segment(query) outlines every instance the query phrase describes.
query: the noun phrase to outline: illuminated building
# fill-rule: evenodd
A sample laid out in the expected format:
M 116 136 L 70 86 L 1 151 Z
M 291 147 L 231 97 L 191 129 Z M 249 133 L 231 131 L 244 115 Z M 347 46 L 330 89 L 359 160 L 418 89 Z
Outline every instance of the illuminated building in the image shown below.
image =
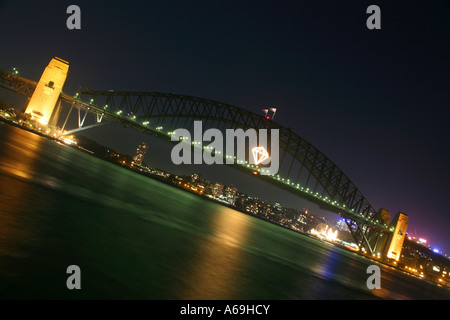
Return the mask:
M 222 183 L 216 182 L 213 187 L 212 193 L 213 191 L 213 196 L 219 198 L 222 194 L 224 186 Z
M 237 188 L 235 186 L 231 185 L 230 185 L 225 188 L 224 194 L 227 199 L 228 202 L 232 204 L 234 204 L 236 199 L 237 192 Z
M 44 71 L 28 104 L 25 113 L 31 114 L 31 120 L 38 122 L 43 125 L 48 125 L 49 122 L 54 112 L 55 107 L 58 100 L 68 74 L 69 63 L 59 58 L 56 57 L 51 60 L 49 64 Z
M 192 183 L 196 183 L 199 179 L 199 175 L 195 173 L 191 175 L 191 181 Z
M 339 239 L 337 237 L 338 231 L 336 230 L 334 231 L 327 225 L 324 227 L 320 225 L 319 224 L 319 229 L 320 231 L 314 229 L 314 228 L 310 230 L 310 233 L 320 238 L 320 239 L 324 239 L 331 242 L 335 242 Z
M 258 214 L 258 206 L 255 204 L 248 204 L 246 207 L 246 211 L 249 212 L 250 212 L 254 214 Z
M 349 231 L 347 223 L 346 224 L 345 219 L 339 219 L 339 220 L 336 225 L 337 228 L 343 231 Z
M 394 218 L 391 225 L 395 228 L 389 238 L 388 243 L 387 258 L 392 259 L 398 261 L 400 257 L 404 240 L 406 235 L 406 232 L 408 224 L 408 216 L 404 213 L 398 212 Z
M 138 147 L 135 156 L 133 157 L 133 161 L 132 163 L 133 165 L 142 166 L 142 163 L 146 152 L 148 148 L 148 145 L 144 142 L 142 142 Z

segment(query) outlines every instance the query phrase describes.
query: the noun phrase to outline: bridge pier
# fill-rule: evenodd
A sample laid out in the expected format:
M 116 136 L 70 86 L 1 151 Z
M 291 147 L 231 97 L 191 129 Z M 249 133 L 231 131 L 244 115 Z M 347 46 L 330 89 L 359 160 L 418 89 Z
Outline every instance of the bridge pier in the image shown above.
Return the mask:
M 54 113 L 55 106 L 59 99 L 68 73 L 69 66 L 68 62 L 56 57 L 51 60 L 49 64 L 45 69 L 33 93 L 25 111 L 27 113 L 31 115 L 31 120 L 39 123 L 45 126 L 49 124 L 50 119 Z
M 390 234 L 388 242 L 389 246 L 387 248 L 386 258 L 391 259 L 398 261 L 400 258 L 404 240 L 405 240 L 408 223 L 408 216 L 402 212 L 398 212 L 392 221 L 391 225 L 394 229 L 392 233 Z

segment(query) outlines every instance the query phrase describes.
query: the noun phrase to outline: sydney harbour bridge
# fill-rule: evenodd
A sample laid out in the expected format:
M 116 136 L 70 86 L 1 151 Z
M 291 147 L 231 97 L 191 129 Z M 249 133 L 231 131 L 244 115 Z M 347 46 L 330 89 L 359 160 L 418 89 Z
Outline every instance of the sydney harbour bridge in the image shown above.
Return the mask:
M 100 91 L 88 89 L 79 89 L 75 95 L 69 95 L 58 88 L 57 81 L 44 79 L 45 71 L 41 80 L 37 82 L 20 76 L 15 72 L 0 70 L 0 86 L 13 92 L 28 98 L 27 105 L 38 95 L 41 82 L 45 82 L 42 90 L 56 90 L 56 98 L 45 125 L 59 127 L 64 136 L 82 130 L 114 123 L 172 142 L 171 136 L 176 128 L 192 129 L 195 121 L 202 121 L 203 129 L 216 128 L 223 132 L 228 129 L 279 129 L 279 172 L 271 176 L 259 174 L 265 167 L 245 161 L 228 165 L 247 173 L 257 179 L 261 179 L 316 204 L 321 208 L 340 215 L 344 218 L 356 244 L 364 251 L 371 254 L 380 253 L 385 257 L 395 260 L 399 259 L 407 225 L 407 216 L 399 212 L 390 223 L 390 213 L 384 209 L 376 210 L 349 177 L 325 155 L 315 147 L 292 130 L 276 122 L 262 114 L 258 114 L 232 105 L 207 99 L 183 95 L 157 92 L 140 92 Z M 69 127 L 75 121 L 68 121 L 72 116 L 77 119 L 75 126 Z

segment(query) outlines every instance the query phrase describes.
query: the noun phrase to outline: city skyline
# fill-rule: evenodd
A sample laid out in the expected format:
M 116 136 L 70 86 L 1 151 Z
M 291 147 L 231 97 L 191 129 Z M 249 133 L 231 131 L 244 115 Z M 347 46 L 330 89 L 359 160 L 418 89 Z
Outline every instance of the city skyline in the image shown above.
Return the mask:
M 44 22 L 42 28 L 52 29 L 63 39 L 55 42 L 49 38 L 42 43 L 36 43 L 33 58 L 24 54 L 26 45 L 5 35 L 5 40 L 11 50 L 0 53 L 2 68 L 15 67 L 26 77 L 37 79 L 51 56 L 58 56 L 69 61 L 72 67 L 64 91 L 74 93 L 80 85 L 103 89 L 139 91 L 173 91 L 230 103 L 258 113 L 265 106 L 277 106 L 276 121 L 291 127 L 335 161 L 355 182 L 375 207 L 388 209 L 393 216 L 397 211 L 406 212 L 410 218 L 409 232 L 416 230 L 442 250 L 449 250 L 447 191 L 449 152 L 445 146 L 448 136 L 448 128 L 443 114 L 449 100 L 444 88 L 448 78 L 448 55 L 442 41 L 448 26 L 439 10 L 427 10 L 416 5 L 406 8 L 399 5 L 381 3 L 383 26 L 378 34 L 365 29 L 365 5 L 334 4 L 322 10 L 315 6 L 288 4 L 282 5 L 265 2 L 240 5 L 238 13 L 230 3 L 219 8 L 199 2 L 190 7 L 175 7 L 173 18 L 159 17 L 151 10 L 167 13 L 168 8 L 159 3 L 139 12 L 116 3 L 92 5 L 81 1 L 79 5 L 83 14 L 82 29 L 75 33 L 63 28 L 66 19 L 64 3 L 44 13 L 32 4 L 26 5 L 22 15 L 12 15 L 22 22 L 18 28 L 28 28 L 30 15 L 39 14 Z M 131 50 L 121 48 L 114 50 L 110 39 L 100 38 L 98 45 L 94 42 L 100 34 L 110 34 L 109 28 L 119 35 L 133 34 Z M 19 8 L 20 3 L 6 2 L 0 6 L 0 16 L 5 22 L 12 18 L 7 16 Z M 89 56 L 78 56 L 75 49 L 81 45 L 107 48 Z M 141 140 L 137 134 L 129 133 L 112 144 L 129 153 L 127 139 Z M 204 12 L 225 11 L 232 24 L 221 18 L 218 24 Z M 136 16 L 135 22 L 126 24 L 117 19 L 107 20 L 121 11 L 124 17 Z M 198 18 L 179 34 L 186 21 L 185 10 Z M 135 57 L 131 66 L 124 63 L 129 55 Z M 202 43 L 209 43 L 207 52 L 201 53 Z M 343 20 L 334 12 L 345 12 L 347 19 Z M 223 54 L 223 49 L 232 47 L 236 50 Z M 150 33 L 155 44 L 145 41 Z M 424 9 L 423 20 L 415 19 Z M 100 131 L 89 133 L 97 139 Z M 441 2 L 437 2 L 437 8 L 446 6 Z M 144 20 L 144 13 L 154 18 Z
M 251 191 L 244 191 L 240 190 L 233 184 L 225 184 L 218 180 L 214 180 L 214 176 L 207 176 L 205 177 L 196 172 L 188 173 L 182 176 L 185 178 L 190 177 L 194 186 L 197 181 L 204 181 L 211 189 L 211 194 L 218 199 L 221 198 L 220 195 L 226 195 L 228 189 L 234 189 L 233 194 L 240 194 L 246 197 L 250 197 L 254 199 L 258 202 L 269 204 L 269 206 L 279 206 L 282 208 L 291 209 L 308 213 L 308 211 L 312 211 L 314 216 L 319 216 L 320 219 L 323 219 L 333 226 L 338 225 L 340 221 L 345 220 L 341 216 L 334 213 L 322 210 L 312 203 L 305 200 L 304 208 L 300 208 L 298 205 L 293 207 L 286 206 L 281 200 L 277 201 L 274 197 L 270 200 L 266 199 L 259 199 L 257 194 L 252 194 Z M 423 245 L 425 247 L 427 247 L 434 252 L 442 255 L 443 257 L 450 258 L 448 251 L 443 248 L 439 251 L 434 244 L 433 244 L 415 230 L 406 230 L 406 237 L 410 240 Z M 382 208 L 382 211 L 388 214 L 386 218 L 386 222 L 389 226 L 392 222 L 395 226 L 395 221 L 398 217 L 399 214 L 405 214 L 400 212 L 394 213 Z M 229 197 L 225 196 L 226 200 L 231 204 L 234 205 L 234 201 L 229 202 Z M 349 232 L 347 226 L 339 229 Z M 258 211 L 254 212 L 250 210 L 244 210 L 258 215 Z M 139 144 L 138 150 L 140 149 L 144 142 Z M 157 168 L 147 168 L 146 169 L 153 169 L 160 170 Z M 173 175 L 172 171 L 167 173 Z M 141 158 L 144 160 L 145 155 Z M 239 180 L 235 183 L 239 184 Z M 134 162 L 130 164 L 133 166 Z M 203 195 L 203 189 L 201 193 Z

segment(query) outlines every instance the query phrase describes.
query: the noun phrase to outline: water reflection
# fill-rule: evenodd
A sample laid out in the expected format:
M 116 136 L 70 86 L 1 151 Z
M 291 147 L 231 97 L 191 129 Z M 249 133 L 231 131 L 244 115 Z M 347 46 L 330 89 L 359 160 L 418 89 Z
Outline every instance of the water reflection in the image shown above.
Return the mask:
M 234 291 L 238 283 L 240 274 L 245 262 L 242 248 L 242 244 L 248 237 L 250 223 L 248 217 L 229 209 L 221 207 L 217 207 L 218 212 L 213 215 L 211 229 L 214 231 L 210 238 L 205 239 L 197 249 L 192 258 L 191 265 L 185 284 L 186 287 L 181 294 L 181 299 L 234 299 Z
M 108 298 L 201 299 L 296 299 L 344 299 L 383 298 L 396 299 L 432 297 L 448 297 L 448 293 L 431 284 L 427 287 L 425 280 L 407 279 L 394 269 L 382 268 L 381 290 L 368 290 L 366 268 L 371 262 L 349 253 L 272 225 L 222 206 L 217 206 L 198 198 L 190 202 L 191 196 L 151 180 L 145 186 L 143 178 L 113 165 L 15 128 L 4 128 L 0 127 L 0 290 L 0 297 L 38 298 L 73 297 L 65 286 L 65 269 L 67 265 L 76 263 L 84 268 L 82 297 Z
M 381 278 L 380 289 L 375 289 L 371 290 L 374 295 L 382 299 L 393 299 L 408 300 L 409 298 L 405 295 L 403 295 L 397 292 L 399 284 L 398 278 L 398 274 L 400 271 L 393 269 L 395 268 L 380 265 L 381 271 Z M 397 281 L 395 277 L 397 273 Z
M 307 279 L 303 278 L 299 291 L 300 298 L 313 299 L 355 299 L 360 298 L 367 299 L 374 298 L 371 293 L 367 290 L 365 276 L 366 278 L 365 269 L 352 257 L 348 257 L 345 253 L 334 247 L 330 246 L 326 247 L 317 248 L 317 252 L 311 258 L 309 268 L 313 276 Z
M 18 129 L 13 130 L 5 130 L 1 143 L 0 163 L 2 164 L 0 167 L 4 172 L 25 179 L 30 179 L 35 172 L 35 165 L 39 157 L 39 152 L 42 146 L 43 138 L 34 134 Z
M 28 180 L 35 174 L 37 162 L 42 142 L 42 138 L 30 133 L 16 129 L 15 131 L 9 130 L 5 131 L 1 138 L 0 145 L 1 150 L 0 157 L 0 201 L 2 208 L 0 212 L 1 221 L 0 226 L 0 255 L 4 257 L 13 257 L 17 259 L 29 255 L 27 246 L 32 245 L 37 236 L 38 230 L 32 227 L 34 223 L 30 223 L 31 218 L 26 215 L 30 208 L 30 203 L 29 198 L 31 185 L 22 180 Z M 12 278 L 18 275 L 16 269 L 9 266 L 5 265 L 4 260 L 0 260 L 0 268 L 2 273 Z

